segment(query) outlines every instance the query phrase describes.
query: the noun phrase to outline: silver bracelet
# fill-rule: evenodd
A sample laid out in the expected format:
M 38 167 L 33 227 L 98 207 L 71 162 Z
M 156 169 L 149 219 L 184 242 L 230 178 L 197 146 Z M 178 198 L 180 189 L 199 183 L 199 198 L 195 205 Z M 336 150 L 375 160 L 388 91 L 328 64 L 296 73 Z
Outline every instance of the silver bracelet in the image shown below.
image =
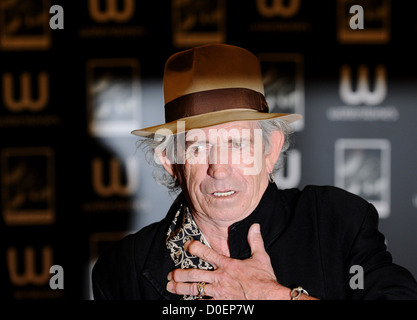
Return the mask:
M 291 290 L 290 294 L 291 300 L 298 300 L 302 293 L 303 294 L 309 295 L 307 291 L 300 286 L 298 286 L 298 287 Z

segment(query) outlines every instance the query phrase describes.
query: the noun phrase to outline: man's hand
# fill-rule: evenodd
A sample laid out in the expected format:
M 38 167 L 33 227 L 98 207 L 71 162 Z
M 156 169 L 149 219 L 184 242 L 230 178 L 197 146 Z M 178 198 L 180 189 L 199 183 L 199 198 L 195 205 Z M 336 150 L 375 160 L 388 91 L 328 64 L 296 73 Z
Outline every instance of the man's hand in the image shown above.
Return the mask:
M 185 249 L 190 253 L 210 263 L 214 266 L 215 270 L 211 271 L 195 269 L 175 269 L 168 274 L 168 279 L 167 290 L 172 293 L 183 295 L 198 295 L 198 291 L 197 286 L 199 282 L 206 282 L 205 291 L 206 295 L 219 300 L 242 300 L 247 299 L 256 300 L 279 299 L 290 299 L 290 290 L 278 283 L 272 267 L 269 255 L 265 252 L 264 243 L 260 231 L 260 224 L 253 224 L 250 228 L 248 234 L 248 240 L 251 250 L 251 257 L 245 260 L 233 259 L 220 254 L 219 253 L 198 241 L 190 241 L 185 244 Z

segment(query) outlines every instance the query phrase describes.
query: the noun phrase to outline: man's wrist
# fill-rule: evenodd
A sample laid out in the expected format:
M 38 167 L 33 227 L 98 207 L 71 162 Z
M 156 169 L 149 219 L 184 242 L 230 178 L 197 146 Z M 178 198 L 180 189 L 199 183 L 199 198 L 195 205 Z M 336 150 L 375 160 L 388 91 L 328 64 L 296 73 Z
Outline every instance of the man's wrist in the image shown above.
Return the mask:
M 276 282 L 275 284 L 277 290 L 273 290 L 274 293 L 271 292 L 271 295 L 268 296 L 267 299 L 278 300 L 318 300 L 317 298 L 310 296 L 307 290 L 303 289 L 297 299 L 292 299 L 292 294 L 293 290 L 295 295 L 295 291 L 298 291 L 298 287 L 291 289 L 284 286 Z

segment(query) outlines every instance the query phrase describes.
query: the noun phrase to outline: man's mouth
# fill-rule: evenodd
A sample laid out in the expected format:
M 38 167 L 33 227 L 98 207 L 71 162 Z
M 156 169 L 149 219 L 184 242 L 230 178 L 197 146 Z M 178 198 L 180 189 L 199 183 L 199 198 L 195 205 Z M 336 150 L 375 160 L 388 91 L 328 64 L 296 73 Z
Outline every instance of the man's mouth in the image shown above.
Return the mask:
M 230 196 L 236 193 L 236 191 L 230 190 L 231 191 L 221 192 L 215 192 L 212 194 L 216 197 L 225 197 Z

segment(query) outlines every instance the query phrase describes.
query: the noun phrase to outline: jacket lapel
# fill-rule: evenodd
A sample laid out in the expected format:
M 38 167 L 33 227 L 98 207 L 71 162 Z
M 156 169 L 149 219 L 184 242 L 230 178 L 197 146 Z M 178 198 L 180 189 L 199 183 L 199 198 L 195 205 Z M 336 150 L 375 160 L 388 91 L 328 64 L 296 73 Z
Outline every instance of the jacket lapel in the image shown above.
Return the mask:
M 247 240 L 247 236 L 250 226 L 254 223 L 259 223 L 261 227 L 261 232 L 266 250 L 279 238 L 289 221 L 290 217 L 290 209 L 282 194 L 274 183 L 270 183 L 256 209 L 245 219 L 232 225 L 229 230 L 229 245 L 231 256 L 232 258 L 243 259 L 248 259 L 252 253 Z
M 172 260 L 167 251 L 166 247 L 162 247 L 155 242 L 154 246 L 152 248 L 146 264 L 142 272 L 142 276 L 146 278 L 153 286 L 163 299 L 170 300 L 177 299 L 181 297 L 170 293 L 166 290 L 167 278 L 168 273 L 174 268 L 174 264 Z M 163 242 L 159 242 L 165 244 L 164 239 Z
M 145 277 L 152 285 L 161 296 L 163 299 L 172 300 L 178 300 L 181 296 L 169 293 L 166 289 L 167 280 L 167 276 L 170 271 L 174 269 L 174 263 L 166 246 L 166 241 L 167 231 L 178 209 L 182 197 L 179 195 L 172 205 L 167 215 L 158 225 L 154 239 L 150 239 L 151 243 L 148 255 L 145 260 L 146 261 L 143 270 L 138 272 L 138 278 Z M 144 259 L 138 252 L 135 259 Z M 138 265 L 141 262 L 137 261 Z

